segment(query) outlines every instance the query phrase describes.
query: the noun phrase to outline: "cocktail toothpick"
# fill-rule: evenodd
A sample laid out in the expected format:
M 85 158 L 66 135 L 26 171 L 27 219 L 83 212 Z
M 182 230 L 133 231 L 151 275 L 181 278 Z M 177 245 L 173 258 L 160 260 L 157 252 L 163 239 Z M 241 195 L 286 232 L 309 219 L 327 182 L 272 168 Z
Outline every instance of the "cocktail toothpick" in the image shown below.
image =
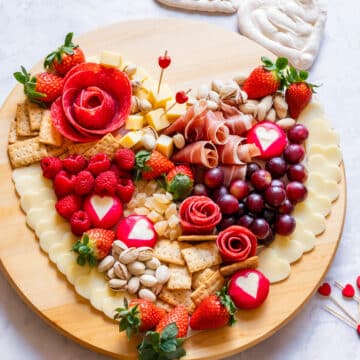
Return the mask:
M 322 308 L 329 313 L 342 321 L 349 326 L 358 331 L 358 325 L 357 323 L 350 320 L 346 317 L 339 313 L 334 309 L 328 306 L 323 306 Z
M 188 96 L 187 96 L 191 90 L 192 89 L 188 89 L 185 93 L 185 91 L 180 91 L 176 93 L 175 101 L 167 110 L 166 108 L 165 114 L 169 111 L 177 104 L 183 104 L 187 102 L 188 100 Z
M 168 51 L 166 50 L 164 54 L 165 55 L 159 56 L 158 61 L 158 63 L 161 69 L 161 71 L 158 85 L 157 92 L 159 94 L 162 81 L 163 77 L 164 69 L 166 69 L 171 63 L 171 59 L 169 55 L 168 57 Z
M 338 282 L 336 281 L 334 281 L 334 285 L 340 289 L 342 290 L 342 294 L 344 297 L 351 298 L 358 302 L 360 305 L 360 297 L 356 295 L 355 296 L 355 291 L 354 287 L 350 284 L 347 284 L 344 286 Z

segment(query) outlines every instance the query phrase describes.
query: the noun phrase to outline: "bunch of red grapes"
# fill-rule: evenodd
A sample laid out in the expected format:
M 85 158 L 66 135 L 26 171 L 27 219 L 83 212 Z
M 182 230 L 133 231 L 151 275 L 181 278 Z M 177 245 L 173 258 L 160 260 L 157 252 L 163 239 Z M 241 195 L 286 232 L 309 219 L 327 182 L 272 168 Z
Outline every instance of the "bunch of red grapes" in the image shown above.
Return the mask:
M 292 213 L 296 204 L 305 200 L 308 191 L 303 184 L 307 177 L 307 173 L 302 161 L 305 155 L 303 143 L 308 138 L 308 130 L 303 124 L 296 124 L 287 133 L 289 143 L 281 156 L 272 158 L 266 161 L 263 168 L 257 162 L 247 163 L 246 180 L 234 180 L 229 187 L 223 186 L 224 174 L 222 168 L 215 168 L 207 170 L 204 175 L 201 183 L 196 184 L 193 191 L 194 195 L 203 195 L 211 197 L 219 206 L 223 215 L 222 221 L 218 225 L 219 231 L 236 224 L 249 228 L 256 236 L 260 244 L 268 244 L 273 241 L 276 233 L 285 236 L 290 235 L 295 229 L 296 223 Z

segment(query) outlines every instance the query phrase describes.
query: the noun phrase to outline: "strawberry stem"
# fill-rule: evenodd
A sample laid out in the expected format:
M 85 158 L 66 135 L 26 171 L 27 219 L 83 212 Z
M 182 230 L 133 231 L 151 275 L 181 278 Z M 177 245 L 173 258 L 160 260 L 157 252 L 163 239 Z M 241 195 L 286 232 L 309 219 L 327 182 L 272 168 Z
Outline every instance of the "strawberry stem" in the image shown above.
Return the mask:
M 141 324 L 140 315 L 138 308 L 138 304 L 130 308 L 128 302 L 127 298 L 124 298 L 124 308 L 116 308 L 115 311 L 117 312 L 114 316 L 114 320 L 120 320 L 119 325 L 119 332 L 125 331 L 129 340 L 134 335 L 139 333 L 139 328 Z
M 77 264 L 81 266 L 83 266 L 87 263 L 92 267 L 96 266 L 97 265 L 97 261 L 96 257 L 92 248 L 89 244 L 89 238 L 88 234 L 85 233 L 82 238 L 83 239 L 79 240 L 73 245 L 72 250 L 73 251 L 79 254 L 77 258 Z
M 228 324 L 230 326 L 234 325 L 236 321 L 234 315 L 237 309 L 234 303 L 231 298 L 227 293 L 227 286 L 224 286 L 221 290 L 216 293 L 216 294 L 220 300 L 221 304 L 226 308 L 229 313 L 230 316 Z

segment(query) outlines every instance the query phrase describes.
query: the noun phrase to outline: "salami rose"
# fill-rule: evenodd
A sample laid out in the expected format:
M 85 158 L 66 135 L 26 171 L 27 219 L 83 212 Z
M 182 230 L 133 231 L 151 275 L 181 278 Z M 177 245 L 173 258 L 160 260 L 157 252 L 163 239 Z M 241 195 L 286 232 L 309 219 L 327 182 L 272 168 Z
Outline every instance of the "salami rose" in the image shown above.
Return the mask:
M 205 196 L 192 196 L 184 200 L 181 205 L 179 210 L 180 218 L 180 223 L 184 234 L 209 234 L 221 220 L 221 214 L 219 206 L 209 198 Z
M 257 244 L 257 240 L 255 236 L 251 231 L 244 227 L 236 225 L 233 225 L 219 233 L 216 242 L 220 253 L 224 261 L 229 262 L 236 262 L 245 260 L 250 257 L 254 256 L 256 253 Z
M 95 63 L 85 63 L 76 66 L 69 71 L 64 80 L 64 88 L 62 97 L 56 100 L 51 107 L 51 112 L 55 128 L 64 136 L 72 141 L 81 142 L 92 141 L 100 138 L 105 134 L 112 132 L 118 129 L 122 126 L 130 112 L 131 106 L 131 85 L 127 75 L 118 69 L 114 68 L 107 68 Z

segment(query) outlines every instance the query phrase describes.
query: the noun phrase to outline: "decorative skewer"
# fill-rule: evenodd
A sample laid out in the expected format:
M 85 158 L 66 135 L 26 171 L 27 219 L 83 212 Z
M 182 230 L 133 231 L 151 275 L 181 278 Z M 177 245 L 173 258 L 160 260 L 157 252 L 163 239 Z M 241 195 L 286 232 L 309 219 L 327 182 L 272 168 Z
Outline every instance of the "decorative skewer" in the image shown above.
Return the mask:
M 341 314 L 339 313 L 335 310 L 328 306 L 323 306 L 322 309 L 326 311 L 342 321 L 349 326 L 358 331 L 358 325 Z
M 356 295 L 355 296 L 355 291 L 352 285 L 348 284 L 345 286 L 336 281 L 334 281 L 334 285 L 343 291 L 342 292 L 342 293 L 344 297 L 351 298 L 353 299 L 360 304 L 360 297 Z
M 164 69 L 165 69 L 170 66 L 171 62 L 171 59 L 169 55 L 168 57 L 168 51 L 166 50 L 164 54 L 165 55 L 159 56 L 158 61 L 159 67 L 160 65 L 161 71 L 158 86 L 157 90 L 157 94 L 159 94 L 162 81 L 163 77 Z
M 175 107 L 176 104 L 183 104 L 187 102 L 188 100 L 188 96 L 187 96 L 191 90 L 192 89 L 188 89 L 185 93 L 185 91 L 180 91 L 176 93 L 175 99 L 176 101 L 163 113 L 165 114 L 171 110 L 171 109 Z

